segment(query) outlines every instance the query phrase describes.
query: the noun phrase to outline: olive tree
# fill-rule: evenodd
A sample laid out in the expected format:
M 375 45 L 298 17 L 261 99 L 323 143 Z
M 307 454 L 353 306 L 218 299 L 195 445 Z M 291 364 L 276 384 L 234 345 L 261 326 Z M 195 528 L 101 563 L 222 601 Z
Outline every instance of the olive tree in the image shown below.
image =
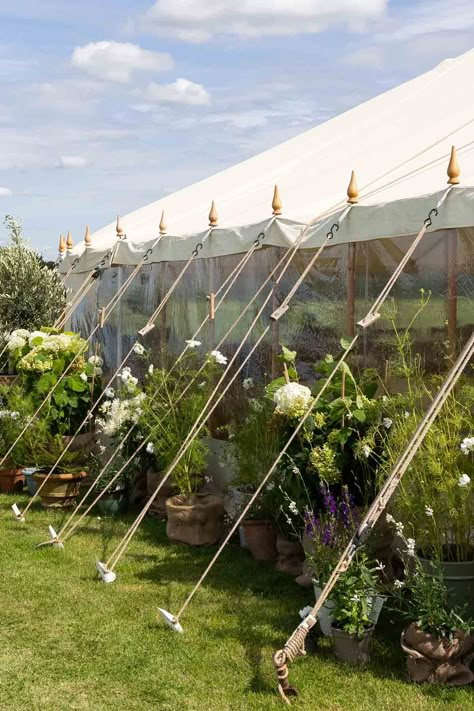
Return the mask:
M 43 326 L 51 326 L 63 311 L 66 299 L 66 292 L 56 268 L 52 268 L 46 263 L 38 252 L 32 248 L 22 234 L 21 222 L 8 214 L 3 222 L 10 235 L 9 243 L 0 249 L 0 334 L 6 334 L 15 329 L 22 328 L 30 330 L 37 329 Z

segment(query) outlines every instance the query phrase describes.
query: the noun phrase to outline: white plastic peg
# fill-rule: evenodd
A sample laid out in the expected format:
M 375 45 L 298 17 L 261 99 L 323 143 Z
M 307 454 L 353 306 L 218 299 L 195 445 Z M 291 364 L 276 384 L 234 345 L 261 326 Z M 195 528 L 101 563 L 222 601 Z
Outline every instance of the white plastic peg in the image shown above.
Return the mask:
M 170 628 L 179 633 L 183 633 L 183 629 L 181 625 L 176 617 L 166 610 L 158 607 L 159 612 L 166 623 Z
M 64 548 L 64 544 L 59 540 L 58 535 L 55 530 L 50 524 L 48 527 L 51 538 L 51 543 L 53 547 L 61 548 L 63 549 Z
M 25 519 L 17 504 L 15 502 L 11 507 L 17 521 L 22 522 L 26 521 L 25 520 Z
M 103 583 L 113 583 L 116 579 L 116 574 L 112 571 L 107 568 L 106 565 L 98 560 L 96 560 L 96 568 Z

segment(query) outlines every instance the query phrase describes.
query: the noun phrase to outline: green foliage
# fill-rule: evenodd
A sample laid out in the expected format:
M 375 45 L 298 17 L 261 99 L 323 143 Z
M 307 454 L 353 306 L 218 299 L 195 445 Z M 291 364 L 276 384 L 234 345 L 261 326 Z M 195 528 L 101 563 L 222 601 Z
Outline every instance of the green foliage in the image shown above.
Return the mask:
M 100 389 L 102 370 L 102 359 L 93 355 L 87 362 L 84 357 L 87 346 L 86 341 L 73 332 L 57 333 L 50 329 L 44 328 L 39 331 L 16 330 L 12 333 L 7 344 L 10 355 L 10 362 L 21 377 L 21 385 L 25 393 L 29 396 L 38 408 L 52 390 L 51 396 L 41 410 L 41 417 L 47 419 L 52 435 L 74 434 L 84 419 L 93 399 Z
M 377 593 L 379 585 L 375 566 L 369 560 L 364 551 L 358 551 L 347 571 L 341 575 L 331 594 L 331 598 L 335 605 L 332 611 L 333 619 L 333 626 L 357 637 L 362 637 L 364 632 L 373 625 L 369 617 L 371 602 Z
M 180 360 L 171 372 L 161 369 L 156 369 L 149 374 L 145 388 L 146 397 L 143 401 L 143 412 L 140 418 L 140 425 L 147 434 L 153 447 L 152 454 L 160 471 L 165 472 L 174 461 L 203 410 L 216 381 L 219 368 L 214 359 L 209 357 L 201 364 L 196 352 L 188 351 Z M 188 496 L 195 492 L 202 482 L 207 463 L 209 448 L 204 438 L 208 433 L 207 425 L 204 425 L 197 436 L 191 442 L 173 470 L 172 479 L 181 493 Z
M 38 328 L 42 325 L 52 325 L 62 312 L 65 304 L 66 292 L 57 270 L 49 268 L 38 253 L 30 247 L 22 235 L 20 223 L 8 214 L 3 222 L 10 233 L 10 244 L 0 248 L 0 332 L 5 334 L 19 328 L 31 329 Z
M 416 541 L 418 549 L 426 556 L 438 560 L 465 561 L 473 558 L 472 525 L 474 518 L 474 453 L 462 445 L 474 435 L 474 387 L 468 371 L 449 396 L 399 485 L 393 503 L 395 516 L 403 522 L 406 530 Z M 410 331 L 399 332 L 396 325 L 396 310 L 393 306 L 389 315 L 395 337 L 395 349 L 390 365 L 391 375 L 398 378 L 398 393 L 390 397 L 386 405 L 392 424 L 389 429 L 378 428 L 377 435 L 382 441 L 380 449 L 379 470 L 382 477 L 387 476 L 405 449 L 423 416 L 427 406 L 433 399 L 446 376 L 429 377 L 425 371 L 420 356 L 414 353 Z M 429 298 L 422 294 L 419 310 L 414 318 L 421 316 Z M 452 361 L 447 357 L 447 367 Z
M 407 621 L 411 622 L 415 621 L 420 629 L 441 639 L 445 638 L 452 640 L 456 631 L 462 630 L 469 634 L 474 630 L 474 620 L 463 617 L 464 611 L 458 607 L 453 608 L 447 604 L 448 592 L 439 566 L 433 574 L 428 574 L 418 559 L 413 558 L 405 561 L 406 578 L 403 584 L 398 583 L 394 588 L 393 597 L 397 604 L 397 609 Z

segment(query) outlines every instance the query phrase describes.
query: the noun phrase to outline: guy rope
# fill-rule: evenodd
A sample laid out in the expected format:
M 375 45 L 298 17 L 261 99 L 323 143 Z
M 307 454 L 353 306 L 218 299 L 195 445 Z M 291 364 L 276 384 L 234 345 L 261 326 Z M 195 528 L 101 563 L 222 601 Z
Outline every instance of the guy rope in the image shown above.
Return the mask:
M 297 696 L 297 690 L 289 684 L 288 663 L 292 662 L 296 657 L 305 655 L 305 641 L 309 632 L 316 623 L 318 614 L 342 574 L 347 571 L 354 556 L 360 546 L 364 544 L 414 458 L 432 425 L 470 360 L 474 354 L 474 332 L 472 334 L 409 442 L 381 490 L 374 500 L 357 530 L 341 556 L 316 603 L 303 621 L 292 634 L 283 647 L 274 654 L 273 661 L 279 681 L 278 687 L 283 700 L 290 706 L 287 696 Z
M 433 216 L 437 216 L 439 209 L 453 187 L 452 183 L 443 193 L 435 208 L 431 210 L 420 231 L 370 309 L 365 318 L 358 323 L 360 329 L 347 347 L 336 365 L 311 405 L 301 419 L 291 436 L 271 467 L 263 478 L 252 497 L 241 513 L 237 520 L 233 525 L 216 553 L 183 604 L 177 615 L 173 615 L 167 611 L 159 608 L 161 614 L 168 625 L 176 631 L 182 631 L 180 618 L 219 557 L 230 539 L 276 469 L 291 444 L 298 434 L 319 400 L 333 379 L 357 341 L 361 332 L 379 318 L 379 310 L 426 232 L 431 225 Z M 117 558 L 112 557 L 112 563 L 116 562 Z M 287 307 L 287 303 L 283 302 L 282 306 Z

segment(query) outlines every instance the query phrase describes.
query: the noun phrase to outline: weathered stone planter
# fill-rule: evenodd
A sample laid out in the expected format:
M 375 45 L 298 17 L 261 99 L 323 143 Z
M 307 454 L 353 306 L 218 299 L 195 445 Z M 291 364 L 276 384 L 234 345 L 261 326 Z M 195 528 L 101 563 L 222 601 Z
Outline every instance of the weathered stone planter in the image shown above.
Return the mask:
M 453 608 L 457 605 L 461 607 L 467 606 L 467 616 L 474 616 L 474 559 L 470 561 L 456 562 L 440 562 L 439 566 L 446 586 L 448 591 L 448 602 Z M 425 571 L 430 575 L 436 575 L 436 570 L 434 564 L 429 560 L 419 556 L 419 559 Z
M 369 660 L 370 652 L 370 646 L 374 628 L 372 627 L 366 630 L 361 638 L 354 636 L 332 626 L 331 631 L 334 643 L 334 652 L 337 658 L 347 663 L 354 665 L 365 664 Z
M 168 518 L 166 530 L 169 539 L 174 542 L 184 543 L 195 546 L 215 544 L 224 535 L 224 508 L 222 498 L 213 495 L 201 494 L 195 494 L 188 498 L 182 495 L 171 497 L 166 502 Z
M 36 472 L 34 478 L 38 484 L 38 488 L 43 486 L 39 494 L 43 506 L 47 508 L 67 508 L 75 505 L 77 496 L 79 495 L 81 480 L 86 476 L 86 472 L 72 473 L 64 473 L 52 474 L 42 486 L 47 476 L 47 473 Z

